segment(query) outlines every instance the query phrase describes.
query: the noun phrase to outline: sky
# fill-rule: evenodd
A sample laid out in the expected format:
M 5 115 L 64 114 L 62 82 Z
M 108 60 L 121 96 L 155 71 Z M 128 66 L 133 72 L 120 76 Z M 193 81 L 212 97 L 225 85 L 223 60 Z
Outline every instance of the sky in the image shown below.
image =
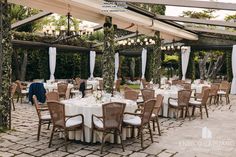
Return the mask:
M 182 7 L 167 6 L 166 9 L 166 15 L 169 16 L 181 16 L 183 11 L 190 11 L 188 10 L 195 11 L 200 11 L 205 9 L 194 8 Z M 224 20 L 224 17 L 228 15 L 231 15 L 236 14 L 236 11 L 229 11 L 217 10 L 214 14 L 214 16 L 216 16 L 215 20 Z M 215 0 L 218 2 L 232 3 L 236 3 L 236 0 Z M 200 0 L 203 1 L 210 1 L 208 0 Z

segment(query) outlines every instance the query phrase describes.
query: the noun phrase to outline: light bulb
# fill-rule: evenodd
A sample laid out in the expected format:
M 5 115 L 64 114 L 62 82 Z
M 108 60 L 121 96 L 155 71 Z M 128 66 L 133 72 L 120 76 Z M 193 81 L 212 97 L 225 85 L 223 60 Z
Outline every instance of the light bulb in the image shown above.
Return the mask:
M 138 44 L 140 41 L 140 39 L 137 39 Z

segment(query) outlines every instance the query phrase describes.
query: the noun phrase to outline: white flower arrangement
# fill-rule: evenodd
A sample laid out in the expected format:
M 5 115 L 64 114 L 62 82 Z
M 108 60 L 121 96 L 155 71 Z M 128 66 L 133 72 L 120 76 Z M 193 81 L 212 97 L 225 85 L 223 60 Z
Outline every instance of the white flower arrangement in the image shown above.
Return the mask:
M 93 95 L 96 99 L 96 101 L 101 100 L 102 96 L 102 92 L 100 91 L 96 91 L 92 93 L 94 94 Z

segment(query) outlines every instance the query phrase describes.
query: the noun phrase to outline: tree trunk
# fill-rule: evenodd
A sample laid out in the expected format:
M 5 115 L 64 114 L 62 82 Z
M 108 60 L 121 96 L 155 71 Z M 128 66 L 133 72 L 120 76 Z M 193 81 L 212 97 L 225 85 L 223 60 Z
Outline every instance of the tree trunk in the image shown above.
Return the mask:
M 21 71 L 20 78 L 21 81 L 25 81 L 26 72 L 27 68 L 28 56 L 28 54 L 26 50 L 23 52 L 23 59 L 21 67 Z

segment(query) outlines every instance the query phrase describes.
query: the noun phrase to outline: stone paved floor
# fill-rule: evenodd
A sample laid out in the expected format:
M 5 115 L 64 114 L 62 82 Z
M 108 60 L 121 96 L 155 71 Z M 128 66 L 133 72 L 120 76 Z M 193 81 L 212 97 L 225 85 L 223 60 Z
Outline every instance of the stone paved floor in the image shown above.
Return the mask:
M 122 152 L 120 145 L 111 144 L 106 146 L 102 155 L 99 152 L 100 144 L 89 145 L 73 141 L 69 144 L 68 152 L 65 152 L 62 139 L 55 135 L 52 148 L 48 148 L 48 144 L 50 131 L 46 129 L 46 126 L 42 128 L 41 138 L 40 141 L 36 141 L 37 131 L 37 125 L 38 121 L 35 109 L 34 107 L 28 104 L 16 104 L 16 111 L 13 111 L 12 116 L 12 130 L 5 133 L 0 133 L 0 156 L 5 157 L 11 156 L 24 157 L 38 156 L 55 157 L 60 157 L 65 156 L 69 157 L 80 156 L 94 157 L 98 156 L 115 157 L 123 156 L 138 157 L 150 157 L 154 156 L 161 157 L 236 157 L 236 133 L 235 135 L 236 126 L 235 119 L 236 121 L 236 96 L 231 96 L 231 104 L 227 105 L 223 104 L 219 105 L 209 105 L 209 113 L 210 117 L 207 119 L 204 113 L 204 119 L 201 120 L 198 113 L 190 122 L 188 119 L 175 121 L 175 119 L 165 118 L 160 118 L 161 126 L 162 136 L 158 136 L 157 132 L 154 132 L 154 143 L 151 143 L 147 134 L 144 136 L 146 148 L 142 150 L 140 145 L 140 141 L 136 139 L 130 139 L 125 142 L 125 152 Z M 210 133 L 204 135 L 208 135 L 208 139 L 202 139 L 202 130 L 205 126 L 213 136 L 210 139 Z

